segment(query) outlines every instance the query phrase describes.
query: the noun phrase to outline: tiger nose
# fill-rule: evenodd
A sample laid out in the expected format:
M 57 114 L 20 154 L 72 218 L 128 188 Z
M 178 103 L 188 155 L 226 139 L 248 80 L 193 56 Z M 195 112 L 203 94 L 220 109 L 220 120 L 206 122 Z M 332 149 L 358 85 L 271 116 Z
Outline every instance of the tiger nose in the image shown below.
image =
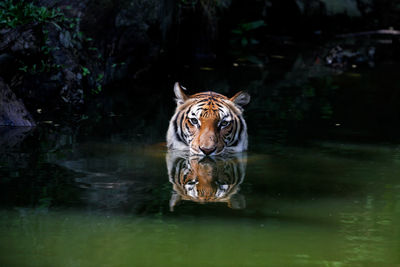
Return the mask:
M 199 147 L 199 148 L 205 155 L 209 155 L 215 151 L 216 149 L 216 147 L 207 148 L 203 147 Z

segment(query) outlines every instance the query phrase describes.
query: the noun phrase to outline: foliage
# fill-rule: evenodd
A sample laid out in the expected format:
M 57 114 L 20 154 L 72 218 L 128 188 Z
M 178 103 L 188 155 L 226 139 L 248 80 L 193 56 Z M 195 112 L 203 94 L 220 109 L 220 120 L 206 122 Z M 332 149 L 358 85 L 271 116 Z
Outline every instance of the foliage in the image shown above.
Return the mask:
M 69 18 L 64 15 L 59 8 L 49 8 L 42 6 L 40 7 L 31 2 L 24 0 L 5 0 L 0 3 L 0 28 L 9 29 L 17 28 L 24 25 L 30 25 L 40 27 L 42 35 L 38 36 L 35 36 L 39 45 L 38 54 L 31 55 L 30 57 L 25 57 L 17 60 L 19 65 L 17 69 L 25 73 L 36 74 L 62 68 L 61 64 L 55 64 L 50 57 L 52 51 L 61 49 L 58 47 L 54 47 L 49 44 L 49 31 L 47 25 L 52 25 L 58 30 L 63 32 L 64 36 L 68 36 L 71 43 L 71 35 L 68 30 L 74 30 L 78 20 L 77 18 Z M 77 37 L 75 33 L 72 37 L 72 39 Z
M 179 7 L 187 7 L 196 8 L 197 4 L 201 4 L 200 5 L 202 8 L 212 12 L 216 7 L 225 7 L 229 5 L 230 1 L 224 0 L 178 0 L 177 3 Z
M 91 73 L 89 69 L 86 67 L 81 66 L 83 67 L 81 67 L 82 71 L 82 75 L 85 76 L 89 75 Z
M 244 23 L 242 23 L 238 24 L 236 28 L 232 30 L 233 37 L 230 43 L 234 45 L 239 43 L 242 47 L 245 47 L 249 45 L 258 44 L 259 42 L 254 36 L 254 34 L 255 30 L 266 25 L 264 21 L 262 20 L 259 20 L 250 22 Z
M 50 22 L 55 23 L 69 21 L 64 15 L 59 8 L 55 9 L 50 9 L 46 7 L 39 7 L 30 2 L 23 0 L 5 0 L 0 3 L 0 27 L 5 28 L 14 28 L 18 26 L 33 23 L 43 23 Z
M 35 43 L 29 45 L 28 49 L 33 49 L 29 52 L 28 56 L 22 53 L 16 56 L 18 65 L 17 69 L 25 74 L 35 75 L 43 73 L 48 73 L 58 71 L 63 68 L 68 67 L 56 62 L 64 62 L 63 58 L 76 55 L 76 49 L 82 49 L 82 45 L 91 43 L 93 39 L 85 36 L 79 29 L 80 18 L 66 16 L 60 8 L 50 8 L 42 6 L 37 6 L 34 1 L 22 0 L 5 0 L 0 2 L 0 28 L 6 29 L 16 29 L 24 36 L 26 25 L 28 29 L 36 29 L 33 31 Z M 96 89 L 92 89 L 92 93 L 97 94 L 102 90 L 103 74 L 99 75 L 92 69 L 88 65 L 84 64 L 85 60 L 80 60 L 79 67 L 74 67 L 74 71 L 78 71 L 79 80 L 83 77 L 88 81 L 94 81 L 91 85 Z M 95 54 L 98 59 L 101 59 L 101 55 L 95 46 L 91 45 L 86 49 L 89 54 Z M 65 50 L 55 55 L 53 52 L 57 50 Z M 67 5 L 66 10 L 71 9 Z

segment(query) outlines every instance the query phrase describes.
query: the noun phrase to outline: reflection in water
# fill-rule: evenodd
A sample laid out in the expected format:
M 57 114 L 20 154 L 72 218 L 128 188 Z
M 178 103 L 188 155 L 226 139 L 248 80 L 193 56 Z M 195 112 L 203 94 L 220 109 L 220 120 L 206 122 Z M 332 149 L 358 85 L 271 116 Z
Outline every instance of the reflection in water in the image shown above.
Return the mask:
M 238 193 L 240 189 L 239 185 L 243 182 L 245 175 L 247 156 L 244 154 L 224 155 L 223 157 L 212 157 L 190 156 L 175 152 L 169 152 L 166 157 L 169 179 L 173 186 L 173 192 L 170 201 L 170 209 L 172 212 L 180 200 L 187 200 L 200 203 L 215 202 L 226 202 L 231 209 L 241 209 L 245 208 L 245 200 L 244 196 Z

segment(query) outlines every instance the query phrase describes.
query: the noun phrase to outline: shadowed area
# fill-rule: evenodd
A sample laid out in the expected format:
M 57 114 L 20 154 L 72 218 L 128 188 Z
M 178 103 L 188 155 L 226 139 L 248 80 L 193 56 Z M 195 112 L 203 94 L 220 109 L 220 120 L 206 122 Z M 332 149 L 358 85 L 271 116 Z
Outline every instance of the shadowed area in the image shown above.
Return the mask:
M 292 267 L 327 266 L 331 267 L 400 266 L 400 122 L 400 6 L 398 1 L 384 0 L 1 0 L 0 5 L 0 267 L 194 266 L 273 266 Z M 173 145 L 184 150 L 184 154 L 169 150 Z

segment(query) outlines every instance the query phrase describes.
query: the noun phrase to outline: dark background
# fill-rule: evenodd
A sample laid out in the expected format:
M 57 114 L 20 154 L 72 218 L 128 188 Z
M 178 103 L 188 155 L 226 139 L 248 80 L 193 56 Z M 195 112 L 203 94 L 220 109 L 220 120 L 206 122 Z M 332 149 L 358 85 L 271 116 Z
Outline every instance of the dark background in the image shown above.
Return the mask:
M 17 126 L 26 122 L 53 127 L 67 126 L 81 128 L 89 136 L 128 131 L 158 139 L 163 137 L 174 108 L 172 88 L 177 80 L 192 93 L 204 90 L 214 90 L 230 96 L 240 90 L 247 90 L 253 98 L 246 111 L 250 135 L 266 138 L 274 131 L 296 138 L 308 136 L 334 138 L 341 137 L 359 140 L 396 140 L 399 131 L 399 98 L 398 65 L 400 52 L 399 39 L 400 1 L 356 0 L 342 1 L 240 0 L 143 0 L 121 1 L 92 0 L 78 1 L 17 1 L 7 0 L 1 3 L 0 34 L 0 89 L 3 93 L 1 100 L 6 110 L 2 109 L 1 125 Z M 26 107 L 26 112 L 22 112 L 21 104 Z
M 389 156 L 376 157 L 376 151 L 398 147 L 400 130 L 399 31 L 399 2 L 371 0 L 322 1 L 250 0 L 167 0 L 97 1 L 93 0 L 51 1 L 4 0 L 0 2 L 0 126 L 26 126 L 35 124 L 40 127 L 0 127 L 0 200 L 2 207 L 30 206 L 46 209 L 50 207 L 79 207 L 94 206 L 105 210 L 117 208 L 141 214 L 167 211 L 171 188 L 166 176 L 164 146 L 156 144 L 164 142 L 169 120 L 174 112 L 173 85 L 177 81 L 187 88 L 189 94 L 205 90 L 213 90 L 231 96 L 240 90 L 248 91 L 252 99 L 245 112 L 249 135 L 249 154 L 266 156 L 251 164 L 266 167 L 247 170 L 260 178 L 259 183 L 249 180 L 241 186 L 244 194 L 252 194 L 299 198 L 345 195 L 357 192 L 360 183 L 349 180 L 347 170 L 341 163 L 326 165 L 324 156 L 310 149 L 321 140 L 326 155 L 374 162 L 387 161 Z M 115 190 L 100 189 L 95 185 L 111 181 L 122 185 Z M 267 170 L 270 158 L 278 162 L 276 176 Z M 330 179 L 306 180 L 315 171 Z M 287 144 L 299 147 L 305 143 L 306 150 L 281 149 Z M 299 177 L 288 176 L 283 179 L 287 170 L 297 170 Z M 86 200 L 88 192 L 98 197 L 92 202 Z M 272 199 L 261 197 L 263 205 Z M 282 161 L 291 157 L 289 166 Z M 189 205 L 187 211 L 198 212 Z M 354 144 L 368 143 L 357 148 Z M 305 161 L 297 161 L 305 155 Z

